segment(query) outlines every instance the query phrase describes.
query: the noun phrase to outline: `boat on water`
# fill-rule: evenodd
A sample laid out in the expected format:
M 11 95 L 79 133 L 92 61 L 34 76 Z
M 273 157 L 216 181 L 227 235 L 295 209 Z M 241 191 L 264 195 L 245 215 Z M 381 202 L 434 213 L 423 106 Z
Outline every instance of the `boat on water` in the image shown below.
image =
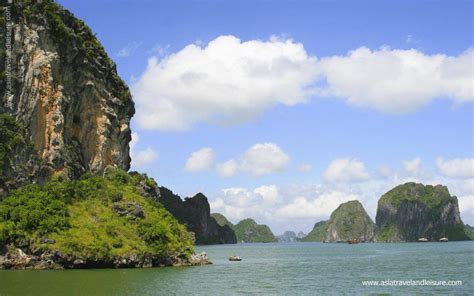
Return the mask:
M 357 244 L 360 242 L 356 239 L 350 239 L 346 241 L 348 242 L 346 243 L 351 244 Z
M 421 242 L 428 242 L 428 239 L 426 238 L 420 238 L 416 241 Z
M 230 256 L 229 259 L 229 261 L 241 261 L 243 260 L 239 257 L 241 256 Z
M 448 242 L 448 238 L 444 237 L 443 237 L 439 239 L 439 242 Z

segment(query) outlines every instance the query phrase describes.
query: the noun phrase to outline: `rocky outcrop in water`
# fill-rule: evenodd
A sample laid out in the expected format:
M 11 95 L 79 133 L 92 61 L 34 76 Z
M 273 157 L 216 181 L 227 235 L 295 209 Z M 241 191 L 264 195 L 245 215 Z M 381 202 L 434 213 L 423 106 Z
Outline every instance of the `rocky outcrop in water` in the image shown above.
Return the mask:
M 88 26 L 52 0 L 16 0 L 1 6 L 1 16 L 6 9 L 11 20 L 0 17 L 0 47 L 11 51 L 0 50 L 0 268 L 17 269 L 93 268 L 108 267 L 140 267 L 209 264 L 207 254 L 194 254 L 194 238 L 175 218 L 158 203 L 159 193 L 155 182 L 143 175 L 126 173 L 130 166 L 129 143 L 131 139 L 130 120 L 134 113 L 134 106 L 129 89 L 117 74 L 116 67 Z
M 467 234 L 459 212 L 458 200 L 455 196 L 451 196 L 446 186 L 438 185 L 434 186 L 421 184 L 410 182 L 396 187 L 384 194 L 379 200 L 376 218 L 377 230 L 377 239 L 380 241 L 416 241 L 420 238 L 426 238 L 431 241 L 437 241 L 444 236 L 450 240 L 468 240 L 469 238 Z
M 264 243 L 273 242 L 277 242 L 277 238 L 274 235 L 270 228 L 266 225 L 262 224 L 258 224 L 252 219 L 248 218 L 243 220 L 236 224 L 233 228 L 237 237 L 238 242 L 245 243 L 256 243 L 260 242 Z
M 3 196 L 8 189 L 32 182 L 45 182 L 52 174 L 74 179 L 87 171 L 101 173 L 108 167 L 116 167 L 127 170 L 130 164 L 129 145 L 131 138 L 129 123 L 134 111 L 134 105 L 128 88 L 118 75 L 114 62 L 110 59 L 89 27 L 66 10 L 50 0 L 36 1 L 18 0 L 11 3 L 12 26 L 10 42 L 12 46 L 11 71 L 5 68 L 5 57 L 1 55 L 1 76 L 0 113 L 12 116 L 21 124 L 21 129 L 17 131 L 22 140 L 14 147 L 7 147 L 11 150 L 3 167 Z M 6 23 L 1 23 L 0 32 L 2 41 L 7 40 Z M 7 83 L 7 78 L 11 80 L 11 89 Z
M 34 254 L 28 254 L 19 248 L 11 248 L 6 254 L 0 257 L 0 269 L 28 270 L 29 269 L 39 270 L 50 269 L 78 269 L 101 268 L 143 268 L 152 267 L 175 266 L 191 266 L 212 264 L 205 252 L 189 255 L 183 253 L 174 255 L 165 260 L 149 254 L 124 256 L 115 258 L 111 260 L 105 260 L 100 258 L 92 259 L 77 258 L 73 256 L 66 256 L 60 252 L 37 252 Z
M 293 231 L 285 231 L 282 235 L 278 235 L 277 238 L 278 242 L 283 243 L 288 243 L 297 242 L 301 241 L 303 236 L 299 235 L 299 236 Z
M 206 196 L 204 196 L 201 192 L 190 198 L 185 198 L 184 201 L 177 195 L 165 187 L 159 187 L 160 194 L 157 200 L 174 216 L 178 219 L 178 221 L 186 225 L 189 231 L 194 232 L 197 244 L 232 244 L 237 242 L 236 236 L 233 230 L 227 225 L 219 225 L 215 219 L 211 216 L 209 203 Z
M 305 237 L 304 241 L 319 241 L 332 242 L 352 240 L 365 241 L 365 242 L 372 241 L 374 237 L 375 225 L 368 215 L 360 202 L 356 200 L 354 200 L 342 204 L 332 213 L 329 220 L 316 223 L 312 231 Z

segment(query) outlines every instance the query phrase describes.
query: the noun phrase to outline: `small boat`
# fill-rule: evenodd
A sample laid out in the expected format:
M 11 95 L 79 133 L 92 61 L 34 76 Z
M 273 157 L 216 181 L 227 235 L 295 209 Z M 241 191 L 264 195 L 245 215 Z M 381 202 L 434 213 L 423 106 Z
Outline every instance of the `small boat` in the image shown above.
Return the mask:
M 418 242 L 428 242 L 428 239 L 426 238 L 420 238 L 419 237 Z
M 448 238 L 444 237 L 443 237 L 438 240 L 441 242 L 448 242 Z
M 346 243 L 351 244 L 357 244 L 360 242 L 356 239 L 350 239 L 346 241 L 348 242 Z
M 238 256 L 230 256 L 229 259 L 229 261 L 242 261 L 242 259 Z

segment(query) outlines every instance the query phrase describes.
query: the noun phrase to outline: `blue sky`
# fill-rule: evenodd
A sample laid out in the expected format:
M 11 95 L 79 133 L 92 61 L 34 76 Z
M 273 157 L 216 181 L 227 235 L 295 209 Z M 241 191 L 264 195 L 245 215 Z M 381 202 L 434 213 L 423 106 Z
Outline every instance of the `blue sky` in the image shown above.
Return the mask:
M 120 74 L 132 87 L 138 113 L 132 122 L 135 139 L 133 168 L 153 176 L 159 183 L 187 197 L 201 191 L 209 197 L 212 209 L 225 213 L 234 223 L 248 215 L 268 224 L 277 234 L 287 229 L 309 231 L 316 222 L 327 217 L 339 202 L 359 198 L 374 219 L 377 198 L 397 183 L 412 180 L 427 183 L 444 183 L 460 198 L 462 219 L 468 223 L 474 224 L 473 138 L 472 49 L 473 44 L 472 1 L 460 1 L 284 1 L 83 1 L 61 0 L 61 4 L 90 26 L 115 62 Z M 232 61 L 248 60 L 250 65 L 261 67 L 276 60 L 262 60 L 263 56 L 281 55 L 292 61 L 292 65 L 274 63 L 269 69 L 277 69 L 293 78 L 278 80 L 279 73 L 259 74 L 258 79 L 281 91 L 281 95 L 261 95 L 267 91 L 240 74 L 221 66 L 218 62 L 206 69 L 206 61 L 214 60 L 213 54 L 222 55 Z M 176 71 L 184 68 L 192 75 L 200 68 L 206 76 L 202 85 L 210 89 L 221 84 L 219 78 L 235 80 L 231 85 L 237 91 L 215 96 L 218 104 L 208 104 L 206 91 L 195 85 L 174 90 Z M 168 117 L 154 104 L 165 97 L 172 102 L 177 115 Z M 235 165 L 230 176 L 223 177 L 216 170 L 216 166 L 232 159 Z M 395 61 L 400 60 L 418 65 L 420 70 L 434 68 L 411 78 L 411 67 L 406 70 Z M 381 77 L 390 72 L 400 84 L 385 87 Z M 252 109 L 235 100 L 243 96 L 260 107 Z M 360 54 L 367 60 L 367 67 L 354 62 Z M 186 128 L 170 122 L 181 116 Z M 156 60 L 154 65 L 147 64 L 153 55 Z M 185 166 L 192 153 L 197 157 Z M 251 48 L 263 50 L 254 55 Z M 363 83 L 355 83 L 363 74 Z M 302 85 L 304 78 L 311 82 Z M 254 116 L 245 116 L 255 110 Z

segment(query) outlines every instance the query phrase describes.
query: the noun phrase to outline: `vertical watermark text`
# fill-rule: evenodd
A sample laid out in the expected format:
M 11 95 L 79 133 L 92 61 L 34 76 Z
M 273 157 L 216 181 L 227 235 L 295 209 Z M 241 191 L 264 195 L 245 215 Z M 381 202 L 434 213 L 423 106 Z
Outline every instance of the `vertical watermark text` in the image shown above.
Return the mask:
M 5 102 L 7 106 L 11 100 L 13 90 L 12 79 L 12 33 L 13 27 L 11 5 L 14 0 L 8 0 L 8 4 L 4 8 L 4 16 L 6 29 L 5 34 Z

